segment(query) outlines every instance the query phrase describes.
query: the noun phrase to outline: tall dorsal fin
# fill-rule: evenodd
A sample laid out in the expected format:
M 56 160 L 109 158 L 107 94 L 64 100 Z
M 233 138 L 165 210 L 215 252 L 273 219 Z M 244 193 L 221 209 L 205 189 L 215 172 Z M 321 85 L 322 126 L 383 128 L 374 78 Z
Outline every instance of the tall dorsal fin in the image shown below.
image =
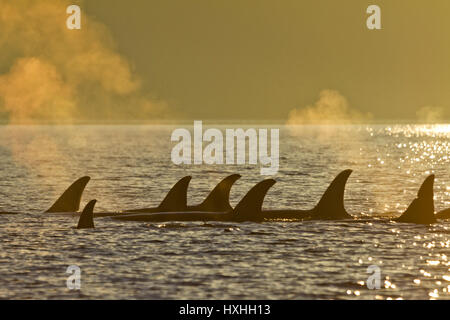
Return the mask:
M 229 202 L 230 191 L 233 184 L 242 176 L 238 174 L 234 174 L 225 178 L 214 188 L 203 202 L 197 206 L 195 206 L 197 210 L 201 211 L 216 212 L 224 212 L 229 211 L 233 209 Z
M 434 201 L 433 199 L 434 195 L 433 188 L 435 175 L 429 175 L 422 184 L 418 192 L 417 197 L 411 203 L 404 213 L 398 218 L 393 220 L 400 222 L 403 222 L 421 224 L 431 224 L 436 222 L 436 218 L 434 212 Z
M 260 182 L 253 187 L 248 192 L 236 206 L 233 211 L 235 216 L 235 221 L 261 221 L 264 219 L 261 212 L 264 199 L 268 191 L 276 182 L 274 179 L 267 179 Z
M 192 177 L 190 176 L 185 176 L 176 183 L 171 189 L 163 200 L 158 207 L 159 210 L 164 211 L 182 211 L 186 210 L 187 206 L 187 191 L 189 183 Z
M 53 212 L 77 212 L 79 209 L 82 194 L 86 186 L 90 179 L 91 178 L 87 176 L 83 176 L 85 177 L 80 178 L 70 185 L 64 192 L 56 201 L 46 212 L 52 213 Z
M 347 169 L 338 174 L 328 187 L 320 200 L 316 206 L 313 210 L 312 218 L 317 219 L 332 220 L 337 219 L 341 219 L 352 218 L 346 211 L 344 204 L 344 194 L 346 183 L 349 177 L 353 170 Z
M 429 201 L 433 202 L 434 192 L 433 190 L 434 184 L 435 175 L 433 174 L 427 177 L 422 184 L 418 191 L 417 196 L 419 198 L 425 199 Z M 433 204 L 433 209 L 434 207 L 434 202 Z
M 85 207 L 82 212 L 80 216 L 78 224 L 77 229 L 88 228 L 94 228 L 93 214 L 93 210 L 95 205 L 97 201 L 95 200 L 91 200 Z

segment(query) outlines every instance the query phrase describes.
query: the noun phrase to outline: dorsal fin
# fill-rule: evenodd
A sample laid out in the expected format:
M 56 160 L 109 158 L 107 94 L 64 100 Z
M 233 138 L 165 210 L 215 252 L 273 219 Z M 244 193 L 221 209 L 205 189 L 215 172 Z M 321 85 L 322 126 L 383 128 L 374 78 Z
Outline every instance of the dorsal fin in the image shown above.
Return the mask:
M 417 196 L 419 198 L 425 199 L 432 202 L 434 195 L 434 191 L 433 191 L 435 175 L 433 174 L 427 177 L 422 184 L 418 191 Z M 434 208 L 434 204 L 433 202 L 433 206 Z
M 434 195 L 433 188 L 435 175 L 429 175 L 422 184 L 418 192 L 417 197 L 411 203 L 404 213 L 398 218 L 394 221 L 403 222 L 421 224 L 431 224 L 436 222 L 436 218 L 434 212 L 434 201 L 433 199 Z
M 80 178 L 70 185 L 64 192 L 56 201 L 46 212 L 77 212 L 79 209 L 82 194 L 86 186 L 90 179 L 91 178 L 87 176 L 83 176 L 85 177 Z
M 203 202 L 197 206 L 195 206 L 197 210 L 201 211 L 218 212 L 224 212 L 229 211 L 233 209 L 229 202 L 230 191 L 233 184 L 242 176 L 238 174 L 234 174 L 225 178 L 214 188 Z
M 189 183 L 192 177 L 190 176 L 185 176 L 176 183 L 171 189 L 163 200 L 158 207 L 159 210 L 164 211 L 182 211 L 186 210 L 187 206 L 187 191 Z
M 95 205 L 97 201 L 95 200 L 91 200 L 85 207 L 82 212 L 80 216 L 78 224 L 77 229 L 88 228 L 94 228 L 93 214 L 93 210 Z
M 233 211 L 235 216 L 236 221 L 261 221 L 264 219 L 261 212 L 264 199 L 268 191 L 276 182 L 274 179 L 267 179 L 260 182 L 253 187 L 248 192 L 236 206 Z
M 450 208 L 443 210 L 437 213 L 436 213 L 435 217 L 438 219 L 450 219 Z
M 338 174 L 328 187 L 320 200 L 314 209 L 311 217 L 315 219 L 333 220 L 351 218 L 351 217 L 346 211 L 344 204 L 344 194 L 346 183 L 349 177 L 353 170 L 347 169 Z

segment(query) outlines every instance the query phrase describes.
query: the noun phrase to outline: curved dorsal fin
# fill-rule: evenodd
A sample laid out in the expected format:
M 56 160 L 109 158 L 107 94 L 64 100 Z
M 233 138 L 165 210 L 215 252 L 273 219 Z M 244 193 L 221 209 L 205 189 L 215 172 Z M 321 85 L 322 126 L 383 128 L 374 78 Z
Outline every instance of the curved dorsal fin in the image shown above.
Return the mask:
M 260 182 L 253 187 L 248 192 L 236 206 L 233 211 L 235 216 L 236 221 L 261 221 L 264 219 L 261 212 L 264 199 L 268 191 L 276 182 L 274 179 L 267 179 Z
M 90 179 L 91 178 L 87 176 L 83 176 L 85 177 L 80 178 L 70 185 L 64 192 L 46 212 L 77 212 L 79 209 L 82 194 L 86 186 Z
M 344 204 L 344 194 L 346 183 L 349 177 L 353 170 L 347 169 L 338 174 L 328 187 L 320 200 L 316 206 L 313 210 L 312 218 L 317 219 L 341 219 L 352 218 L 346 211 Z
M 164 211 L 182 211 L 186 210 L 187 206 L 187 191 L 189 183 L 192 177 L 190 176 L 185 176 L 176 183 L 171 189 L 163 200 L 158 207 L 159 210 Z
M 82 212 L 80 216 L 78 224 L 77 229 L 86 228 L 94 228 L 93 214 L 93 210 L 95 205 L 97 201 L 95 200 L 91 200 L 85 207 Z
M 224 212 L 229 211 L 233 209 L 229 202 L 230 191 L 233 184 L 242 176 L 238 174 L 234 174 L 225 178 L 220 182 L 216 186 L 202 203 L 195 207 L 200 211 L 219 212 Z
M 393 220 L 400 222 L 403 222 L 421 224 L 431 224 L 436 222 L 436 218 L 434 214 L 434 201 L 433 199 L 434 195 L 433 188 L 435 175 L 429 175 L 422 184 L 418 192 L 417 197 L 411 203 L 404 213 L 398 218 Z
M 418 191 L 417 196 L 419 198 L 430 200 L 433 200 L 434 194 L 433 189 L 435 176 L 436 175 L 432 174 L 425 179 Z

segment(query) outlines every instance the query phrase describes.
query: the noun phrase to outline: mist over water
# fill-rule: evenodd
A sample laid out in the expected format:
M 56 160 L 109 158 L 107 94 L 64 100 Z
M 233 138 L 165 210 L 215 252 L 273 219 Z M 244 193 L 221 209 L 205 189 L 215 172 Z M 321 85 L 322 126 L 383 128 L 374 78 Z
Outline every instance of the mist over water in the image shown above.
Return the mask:
M 97 218 L 95 230 L 76 230 L 77 217 L 41 214 L 72 181 L 84 175 L 92 176 L 82 199 L 82 206 L 95 197 L 98 201 L 96 211 L 114 211 L 158 204 L 173 184 L 184 175 L 193 175 L 187 200 L 190 205 L 200 203 L 219 180 L 231 173 L 240 173 L 243 177 L 232 187 L 231 202 L 233 207 L 254 184 L 267 177 L 260 176 L 260 165 L 174 165 L 170 160 L 172 126 L 0 126 L 0 159 L 2 166 L 0 185 L 0 210 L 24 212 L 19 215 L 0 215 L 0 298 L 54 298 L 247 299 L 390 299 L 450 299 L 450 221 L 440 221 L 431 227 L 378 221 L 363 223 L 327 221 L 244 223 L 141 223 L 112 221 L 108 218 Z M 306 126 L 280 127 L 280 165 L 275 184 L 267 195 L 263 208 L 312 208 L 336 174 L 345 169 L 354 169 L 348 182 L 345 197 L 347 211 L 356 216 L 376 218 L 399 215 L 415 197 L 420 185 L 427 175 L 435 173 L 435 211 L 450 208 L 450 125 Z M 66 289 L 66 267 L 74 264 L 82 267 L 81 292 Z M 366 285 L 369 265 L 377 265 L 381 270 L 381 289 L 369 290 Z

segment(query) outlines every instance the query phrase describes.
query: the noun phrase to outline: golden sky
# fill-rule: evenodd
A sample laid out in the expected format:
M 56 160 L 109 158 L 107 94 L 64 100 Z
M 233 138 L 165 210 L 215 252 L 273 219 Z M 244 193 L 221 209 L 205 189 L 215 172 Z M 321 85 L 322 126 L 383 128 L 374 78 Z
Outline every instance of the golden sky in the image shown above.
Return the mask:
M 304 107 L 308 110 L 336 100 L 348 110 L 339 110 L 345 114 L 370 115 L 370 119 L 381 120 L 425 119 L 431 117 L 437 121 L 450 118 L 450 0 L 376 0 L 372 1 L 356 0 L 229 0 L 225 1 L 197 0 L 139 1 L 135 0 L 39 1 L 40 5 L 24 0 L 0 0 L 0 27 L 10 26 L 10 33 L 0 35 L 0 103 L 2 113 L 23 117 L 23 108 L 51 105 L 52 114 L 61 104 L 71 117 L 86 113 L 93 117 L 132 118 L 170 116 L 191 119 L 267 119 L 284 121 L 294 114 L 302 116 Z M 82 10 L 82 30 L 65 30 L 65 5 L 79 3 Z M 381 6 L 382 30 L 368 30 L 366 26 L 366 9 L 371 3 Z M 48 91 L 36 102 L 33 95 L 39 85 L 27 78 L 42 75 L 48 83 Z M 16 96 L 25 91 L 31 95 L 17 102 Z M 41 113 L 35 112 L 32 116 L 39 117 Z M 18 15 L 28 19 L 13 18 Z

